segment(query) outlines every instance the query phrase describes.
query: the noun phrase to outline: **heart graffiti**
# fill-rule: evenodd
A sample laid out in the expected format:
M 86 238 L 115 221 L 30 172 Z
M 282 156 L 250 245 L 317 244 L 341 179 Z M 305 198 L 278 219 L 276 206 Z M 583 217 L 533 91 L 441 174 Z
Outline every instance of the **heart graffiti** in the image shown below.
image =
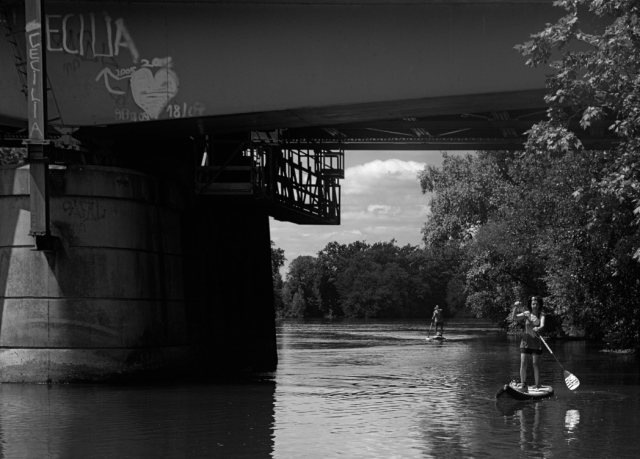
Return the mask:
M 168 68 L 161 68 L 154 75 L 149 68 L 144 67 L 135 71 L 130 78 L 130 84 L 134 101 L 141 108 L 148 114 L 151 119 L 157 119 L 164 108 L 171 99 L 175 97 L 178 92 L 179 86 L 179 81 L 175 72 Z

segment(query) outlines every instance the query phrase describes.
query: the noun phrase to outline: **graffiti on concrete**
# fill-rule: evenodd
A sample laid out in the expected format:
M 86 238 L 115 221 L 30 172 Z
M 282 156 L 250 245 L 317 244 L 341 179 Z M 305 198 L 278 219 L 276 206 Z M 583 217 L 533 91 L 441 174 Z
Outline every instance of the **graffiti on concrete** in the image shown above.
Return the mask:
M 63 202 L 63 211 L 70 217 L 79 218 L 82 222 L 91 221 L 96 221 L 104 219 L 106 216 L 106 209 L 100 209 L 99 202 L 94 199 L 68 199 Z
M 171 69 L 172 63 L 171 57 L 153 59 L 151 63 L 143 58 L 141 68 L 133 67 L 125 69 L 119 69 L 115 74 L 110 68 L 106 67 L 97 75 L 96 81 L 103 79 L 107 91 L 113 94 L 124 94 L 124 91 L 112 89 L 110 85 L 110 79 L 120 80 L 125 79 L 130 79 L 130 86 L 132 95 L 135 102 L 144 112 L 147 116 L 140 116 L 140 120 L 151 119 L 157 119 L 170 100 L 176 96 L 179 86 L 179 81 L 176 73 Z M 155 74 L 150 70 L 155 67 L 159 67 Z
M 40 126 L 44 127 L 44 118 L 42 102 L 43 94 L 41 67 L 41 54 L 42 50 L 41 33 L 41 26 L 40 22 L 33 20 L 26 24 L 27 41 L 29 90 L 29 138 L 32 140 L 44 140 L 44 134 Z
M 204 104 L 200 102 L 196 102 L 190 106 L 185 103 L 181 104 L 168 104 L 165 110 L 168 114 L 169 118 L 179 118 L 186 117 L 201 116 L 204 114 L 205 108 Z
M 125 25 L 124 21 L 121 17 L 114 22 L 106 12 L 102 12 L 104 24 L 97 23 L 95 13 L 89 13 L 89 25 L 82 14 L 70 14 L 64 15 L 46 14 L 47 38 L 47 50 L 51 52 L 60 52 L 82 56 L 88 55 L 90 50 L 94 57 L 110 57 L 119 56 L 121 48 L 127 48 L 130 52 L 134 63 L 138 63 L 139 53 Z M 76 44 L 72 38 L 72 34 L 68 32 L 72 24 L 78 29 L 80 38 Z M 89 50 L 85 48 L 84 37 L 88 26 L 91 38 Z M 99 52 L 97 45 L 106 39 L 107 52 Z M 61 40 L 55 40 L 57 36 L 61 36 Z M 115 24 L 115 35 L 112 29 Z
M 138 106 L 142 108 L 152 119 L 157 119 L 160 113 L 170 100 L 174 98 L 178 91 L 179 82 L 176 74 L 168 67 L 162 68 L 154 74 L 149 68 L 144 67 L 135 71 L 131 76 L 131 87 L 134 100 Z
M 96 75 L 95 81 L 103 84 L 105 91 L 117 99 L 129 95 L 142 112 L 137 112 L 127 109 L 116 109 L 115 118 L 119 121 L 141 121 L 158 119 L 164 110 L 171 119 L 188 116 L 201 116 L 204 112 L 204 104 L 197 102 L 193 104 L 168 104 L 178 95 L 179 81 L 171 56 L 143 59 L 128 29 L 123 18 L 112 19 L 106 11 L 99 15 L 94 13 L 82 14 L 50 14 L 46 16 L 48 41 L 47 49 L 51 52 L 59 52 L 80 57 L 89 56 L 112 59 L 123 56 L 122 49 L 128 49 L 133 65 L 121 67 L 114 62 L 107 65 Z M 129 79 L 128 91 L 123 90 L 115 82 Z M 69 73 L 75 71 L 79 64 L 68 64 L 65 70 Z M 78 39 L 70 32 L 72 28 L 79 31 Z M 85 35 L 90 36 L 91 40 L 84 40 Z

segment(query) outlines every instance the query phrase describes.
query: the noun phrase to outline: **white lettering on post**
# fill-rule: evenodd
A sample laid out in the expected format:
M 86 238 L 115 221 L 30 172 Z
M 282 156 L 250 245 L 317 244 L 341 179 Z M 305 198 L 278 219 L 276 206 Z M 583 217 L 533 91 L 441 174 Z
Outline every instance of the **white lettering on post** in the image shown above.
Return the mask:
M 27 23 L 26 27 L 28 51 L 29 70 L 32 74 L 32 82 L 29 93 L 29 106 L 31 111 L 29 114 L 29 138 L 32 140 L 44 140 L 44 134 L 40 128 L 40 124 L 44 124 L 42 109 L 39 105 L 42 101 L 42 85 L 41 80 L 37 75 L 41 70 L 41 24 L 35 20 Z

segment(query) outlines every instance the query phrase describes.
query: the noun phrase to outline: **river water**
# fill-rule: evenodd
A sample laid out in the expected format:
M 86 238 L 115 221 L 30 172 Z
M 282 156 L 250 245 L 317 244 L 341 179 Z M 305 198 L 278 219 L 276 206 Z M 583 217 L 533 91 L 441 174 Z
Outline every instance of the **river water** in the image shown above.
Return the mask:
M 285 321 L 278 324 L 279 370 L 233 382 L 191 382 L 131 386 L 73 385 L 0 385 L 0 458 L 395 458 L 635 458 L 640 457 L 640 372 L 637 356 L 602 352 L 600 347 L 580 341 L 548 342 L 564 367 L 578 377 L 582 383 L 576 391 L 566 389 L 562 369 L 548 352 L 543 357 L 541 379 L 555 388 L 556 397 L 538 402 L 519 402 L 505 398 L 495 399 L 496 390 L 519 372 L 518 342 L 487 323 L 470 320 L 447 323 L 445 343 L 426 342 L 427 326 L 417 321 L 353 321 Z

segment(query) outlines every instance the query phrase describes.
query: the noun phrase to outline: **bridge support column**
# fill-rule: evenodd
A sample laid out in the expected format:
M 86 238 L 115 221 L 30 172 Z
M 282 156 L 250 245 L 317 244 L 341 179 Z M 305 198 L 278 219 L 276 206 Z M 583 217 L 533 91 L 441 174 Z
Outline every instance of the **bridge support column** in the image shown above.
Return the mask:
M 0 382 L 41 382 L 101 381 L 155 372 L 168 376 L 177 374 L 187 362 L 191 349 L 188 342 L 185 308 L 181 225 L 183 198 L 176 188 L 160 182 L 151 176 L 125 169 L 81 166 L 51 168 L 51 228 L 60 243 L 55 252 L 33 251 L 33 240 L 30 236 L 29 168 L 0 168 Z
M 277 362 L 268 214 L 252 199 L 225 201 L 203 197 L 188 200 L 177 188 L 148 175 L 125 169 L 91 166 L 53 166 L 51 173 L 51 229 L 59 244 L 55 252 L 34 251 L 30 231 L 29 168 L 0 167 L 0 370 L 0 382 L 45 382 L 102 381 L 151 375 L 164 378 L 203 375 L 216 376 L 231 370 L 274 370 Z
M 226 201 L 199 196 L 195 201 L 189 224 L 194 237 L 189 237 L 192 264 L 187 285 L 198 283 L 198 289 L 187 288 L 192 293 L 198 293 L 199 310 L 194 314 L 189 314 L 190 322 L 197 321 L 197 326 L 193 333 L 200 345 L 199 364 L 201 372 L 212 374 L 232 370 L 274 370 L 277 364 L 275 325 L 275 315 L 271 269 L 270 237 L 268 215 L 254 200 L 239 199 Z

